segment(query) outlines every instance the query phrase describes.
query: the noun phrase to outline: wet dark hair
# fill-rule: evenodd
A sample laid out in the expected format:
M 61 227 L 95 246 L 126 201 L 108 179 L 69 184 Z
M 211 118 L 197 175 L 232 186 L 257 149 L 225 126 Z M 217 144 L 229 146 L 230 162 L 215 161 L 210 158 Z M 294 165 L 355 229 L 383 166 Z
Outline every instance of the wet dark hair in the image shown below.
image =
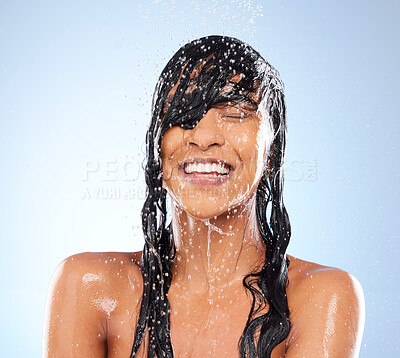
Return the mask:
M 193 129 L 210 108 L 224 104 L 243 104 L 255 109 L 262 107 L 267 115 L 274 133 L 269 159 L 269 164 L 265 169 L 256 191 L 256 217 L 258 229 L 266 247 L 265 262 L 260 272 L 249 273 L 242 282 L 253 298 L 252 305 L 244 331 L 238 344 L 241 357 L 270 357 L 273 348 L 287 337 L 290 329 L 289 312 L 286 294 L 289 261 L 285 254 L 291 234 L 289 218 L 283 202 L 283 165 L 286 141 L 286 115 L 282 83 L 276 70 L 266 62 L 260 54 L 248 45 L 237 39 L 223 36 L 209 36 L 187 43 L 172 57 L 160 75 L 153 98 L 151 122 L 146 136 L 147 156 L 145 175 L 147 187 L 147 197 L 142 210 L 142 223 L 145 241 L 141 262 L 143 281 L 143 292 L 140 311 L 131 354 L 131 358 L 135 356 L 143 342 L 148 329 L 147 357 L 173 357 L 170 333 L 170 306 L 167 295 L 172 279 L 171 265 L 175 254 L 174 240 L 171 225 L 167 224 L 166 191 L 163 187 L 162 166 L 160 149 L 162 136 L 168 128 L 178 125 L 185 129 Z M 261 313 L 267 303 L 269 308 L 267 313 Z M 261 96 L 253 96 L 257 91 Z

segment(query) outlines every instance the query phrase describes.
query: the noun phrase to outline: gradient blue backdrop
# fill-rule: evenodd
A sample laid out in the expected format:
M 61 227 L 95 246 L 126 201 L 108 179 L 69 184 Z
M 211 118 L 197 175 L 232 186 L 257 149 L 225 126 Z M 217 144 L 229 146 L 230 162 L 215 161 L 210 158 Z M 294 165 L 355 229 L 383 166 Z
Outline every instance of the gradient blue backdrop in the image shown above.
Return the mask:
M 137 251 L 143 244 L 139 215 L 145 191 L 142 170 L 144 136 L 149 117 L 151 95 L 159 73 L 175 50 L 189 40 L 209 34 L 233 35 L 250 43 L 278 69 L 285 83 L 289 121 L 285 197 L 293 228 L 289 253 L 300 258 L 342 268 L 356 276 L 363 286 L 366 300 L 366 324 L 360 357 L 399 357 L 399 314 L 398 259 L 399 139 L 399 1 L 319 1 L 315 0 L 257 1 L 244 0 L 216 1 L 27 1 L 16 0 L 0 2 L 0 157 L 1 239 L 0 325 L 1 357 L 39 357 L 41 349 L 41 335 L 47 287 L 55 267 L 65 256 L 84 251 Z

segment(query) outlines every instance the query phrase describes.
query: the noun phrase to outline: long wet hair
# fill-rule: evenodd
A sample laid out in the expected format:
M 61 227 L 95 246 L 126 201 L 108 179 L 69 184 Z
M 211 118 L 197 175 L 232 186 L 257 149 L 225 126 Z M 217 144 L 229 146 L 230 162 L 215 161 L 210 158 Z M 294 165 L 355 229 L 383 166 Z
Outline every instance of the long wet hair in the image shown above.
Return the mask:
M 273 348 L 287 337 L 290 329 L 289 312 L 286 293 L 289 261 L 285 254 L 291 234 L 289 218 L 283 202 L 283 168 L 286 140 L 286 115 L 282 83 L 276 70 L 253 48 L 237 39 L 223 36 L 209 36 L 187 43 L 172 57 L 160 75 L 153 98 L 151 122 L 146 136 L 147 154 L 145 176 L 147 195 L 142 211 L 142 223 L 145 241 L 141 262 L 143 281 L 143 291 L 140 311 L 130 358 L 134 357 L 145 340 L 148 358 L 173 357 L 170 329 L 170 306 L 167 295 L 172 281 L 171 264 L 176 253 L 171 225 L 167 223 L 166 191 L 163 187 L 161 152 L 161 139 L 166 130 L 177 125 L 185 129 L 193 129 L 211 107 L 226 104 L 239 104 L 263 111 L 267 116 L 274 134 L 268 161 L 256 191 L 256 216 L 257 226 L 266 248 L 265 262 L 260 272 L 249 273 L 242 281 L 253 300 L 246 325 L 238 345 L 241 357 L 270 357 Z M 240 74 L 240 80 L 233 80 L 234 76 Z M 268 312 L 262 311 L 268 304 Z M 257 91 L 261 96 L 253 96 Z M 145 337 L 148 330 L 148 341 Z

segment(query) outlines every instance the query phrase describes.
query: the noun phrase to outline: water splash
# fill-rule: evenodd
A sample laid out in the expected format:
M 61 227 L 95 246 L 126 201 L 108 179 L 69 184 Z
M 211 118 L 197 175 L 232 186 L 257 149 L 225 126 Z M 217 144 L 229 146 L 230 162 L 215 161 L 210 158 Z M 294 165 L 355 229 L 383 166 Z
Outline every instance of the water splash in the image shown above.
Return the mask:
M 118 301 L 112 298 L 108 297 L 103 297 L 105 298 L 101 298 L 91 299 L 90 301 L 96 308 L 101 310 L 105 313 L 106 313 L 108 318 L 110 319 L 111 318 L 111 314 L 117 306 L 118 305 Z
M 324 358 L 329 358 L 329 354 L 328 343 L 333 335 L 334 335 L 336 331 L 335 322 L 338 312 L 338 298 L 337 294 L 333 294 L 332 298 L 329 303 L 328 308 L 328 315 L 326 323 L 326 324 L 323 341 L 323 346 Z
M 96 282 L 104 280 L 104 278 L 101 274 L 87 273 L 82 277 L 83 286 L 87 286 Z

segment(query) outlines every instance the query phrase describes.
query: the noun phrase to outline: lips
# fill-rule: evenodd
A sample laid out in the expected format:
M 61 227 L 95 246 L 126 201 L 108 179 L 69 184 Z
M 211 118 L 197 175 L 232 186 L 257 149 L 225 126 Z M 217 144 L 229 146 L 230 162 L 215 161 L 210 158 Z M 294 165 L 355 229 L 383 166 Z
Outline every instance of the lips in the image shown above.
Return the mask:
M 219 185 L 224 183 L 228 181 L 234 169 L 232 165 L 223 160 L 214 158 L 192 158 L 184 161 L 181 165 L 179 169 L 182 176 L 189 182 L 193 184 L 200 185 Z

